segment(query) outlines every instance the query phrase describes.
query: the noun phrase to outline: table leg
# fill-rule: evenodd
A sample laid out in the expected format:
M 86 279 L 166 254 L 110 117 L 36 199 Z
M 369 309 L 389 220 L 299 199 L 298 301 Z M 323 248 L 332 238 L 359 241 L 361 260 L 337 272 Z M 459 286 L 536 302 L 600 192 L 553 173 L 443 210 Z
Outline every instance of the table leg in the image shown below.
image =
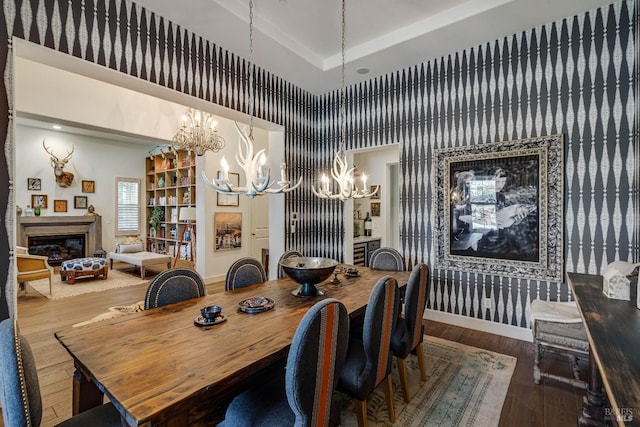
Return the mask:
M 590 347 L 589 358 L 589 376 L 587 394 L 583 399 L 583 407 L 578 422 L 578 426 L 601 427 L 606 426 L 604 419 L 604 409 L 606 402 L 606 397 L 604 393 L 602 379 L 591 348 Z
M 103 394 L 94 383 L 86 378 L 80 369 L 76 367 L 73 378 L 73 391 L 72 414 L 76 415 L 89 409 L 102 405 L 104 396 Z

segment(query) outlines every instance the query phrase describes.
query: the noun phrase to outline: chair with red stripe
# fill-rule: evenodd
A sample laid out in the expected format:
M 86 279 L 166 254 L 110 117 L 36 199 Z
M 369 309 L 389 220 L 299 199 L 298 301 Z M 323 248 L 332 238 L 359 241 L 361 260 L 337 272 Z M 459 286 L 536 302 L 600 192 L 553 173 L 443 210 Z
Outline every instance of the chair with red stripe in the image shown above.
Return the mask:
M 392 363 L 390 344 L 391 338 L 398 318 L 399 306 L 399 294 L 397 281 L 390 276 L 383 276 L 375 286 L 370 296 L 365 312 L 362 330 L 356 329 L 350 333 L 346 360 L 340 376 L 338 390 L 350 396 L 354 401 L 357 419 L 359 427 L 367 427 L 367 399 L 379 384 L 385 382 L 385 392 L 390 421 L 395 423 L 395 410 L 393 404 L 393 397 L 392 384 L 390 375 Z
M 261 426 L 340 426 L 340 407 L 333 397 L 339 374 L 343 365 L 348 345 L 349 325 L 349 318 L 345 305 L 334 299 L 325 299 L 312 306 L 302 319 L 296 331 L 289 351 L 285 372 L 279 372 L 270 380 L 257 385 L 242 393 L 233 400 L 227 409 L 224 421 L 217 427 Z
M 429 268 L 422 262 L 414 267 L 407 283 L 404 304 L 404 313 L 399 318 L 391 340 L 391 346 L 392 352 L 397 359 L 400 379 L 405 401 L 409 402 L 407 373 L 405 359 L 412 353 L 416 354 L 420 371 L 421 380 L 426 381 L 426 370 L 424 356 L 422 347 L 424 330 L 422 320 L 426 304 L 427 292 L 427 284 L 429 280 Z

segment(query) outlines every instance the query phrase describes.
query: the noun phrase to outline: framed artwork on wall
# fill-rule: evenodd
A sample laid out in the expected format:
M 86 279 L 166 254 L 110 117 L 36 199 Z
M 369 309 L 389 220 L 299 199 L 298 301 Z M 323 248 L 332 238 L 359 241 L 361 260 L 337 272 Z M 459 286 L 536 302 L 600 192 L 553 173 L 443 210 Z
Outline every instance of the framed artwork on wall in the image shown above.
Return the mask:
M 370 204 L 371 212 L 371 216 L 379 217 L 380 215 L 380 202 L 371 202 Z
M 377 185 L 371 185 L 370 188 L 370 193 L 373 193 L 377 188 L 377 192 L 370 197 L 370 199 L 380 199 L 381 190 L 381 186 Z
M 87 209 L 88 204 L 88 200 L 87 196 L 74 196 L 74 209 Z
M 85 193 L 94 193 L 95 191 L 95 181 L 89 180 L 82 180 L 82 192 Z
M 47 195 L 37 194 L 33 194 L 31 197 L 31 204 L 32 208 L 36 208 L 37 207 L 45 209 L 48 207 L 48 197 Z
M 235 207 L 239 206 L 239 195 L 230 195 L 219 193 L 217 193 L 217 206 L 228 206 Z M 235 187 L 239 186 L 239 173 L 228 172 L 228 180 L 231 186 Z M 221 177 L 221 171 L 218 171 L 218 179 L 222 178 Z
M 241 248 L 242 244 L 241 240 L 242 234 L 242 212 L 217 212 L 214 214 L 215 244 L 215 251 L 221 251 Z
M 35 191 L 40 191 L 41 189 L 41 179 L 39 178 L 28 178 L 28 190 Z
M 522 277 L 559 281 L 563 280 L 563 135 L 555 135 L 514 141 L 435 149 L 434 162 L 437 167 L 435 183 L 434 210 L 438 219 L 434 232 L 436 251 L 436 267 L 443 269 L 514 275 Z
M 54 200 L 54 212 L 67 212 L 67 200 Z

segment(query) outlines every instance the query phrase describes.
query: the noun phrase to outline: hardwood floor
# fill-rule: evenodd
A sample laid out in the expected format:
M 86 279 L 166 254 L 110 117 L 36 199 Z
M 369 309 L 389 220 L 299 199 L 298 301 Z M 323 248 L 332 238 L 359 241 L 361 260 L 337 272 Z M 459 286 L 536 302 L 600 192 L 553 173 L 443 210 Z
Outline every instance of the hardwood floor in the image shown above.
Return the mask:
M 51 426 L 71 416 L 71 405 L 73 365 L 70 357 L 54 337 L 54 332 L 62 328 L 91 318 L 106 311 L 112 306 L 133 304 L 144 299 L 146 284 L 57 300 L 49 300 L 32 289 L 28 289 L 28 295 L 21 294 L 18 299 L 18 321 L 22 333 L 29 341 L 35 355 L 43 401 L 43 414 L 42 427 Z M 426 322 L 426 334 L 514 356 L 518 359 L 501 415 L 500 426 L 563 426 L 576 425 L 576 417 L 582 402 L 582 391 L 569 385 L 550 380 L 543 380 L 542 385 L 535 385 L 532 378 L 533 356 L 533 344 L 496 335 L 436 322 Z M 545 355 L 546 368 L 565 375 L 570 374 L 570 366 L 566 358 Z M 224 288 L 221 282 L 207 286 L 208 293 L 218 292 Z

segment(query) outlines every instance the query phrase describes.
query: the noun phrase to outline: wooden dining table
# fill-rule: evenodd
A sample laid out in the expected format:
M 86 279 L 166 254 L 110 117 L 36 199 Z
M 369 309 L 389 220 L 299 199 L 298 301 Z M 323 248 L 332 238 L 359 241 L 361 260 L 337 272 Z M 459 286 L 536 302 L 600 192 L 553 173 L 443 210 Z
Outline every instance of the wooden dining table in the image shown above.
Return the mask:
M 299 286 L 289 278 L 274 280 L 228 292 L 221 292 L 76 328 L 70 327 L 55 333 L 56 337 L 73 358 L 75 369 L 73 384 L 73 414 L 78 413 L 103 403 L 105 394 L 119 412 L 124 424 L 132 426 L 210 426 L 222 420 L 228 404 L 242 390 L 260 380 L 261 375 L 277 366 L 282 367 L 296 329 L 302 317 L 312 305 L 325 298 L 334 298 L 343 302 L 352 317 L 363 314 L 371 291 L 380 278 L 390 274 L 403 287 L 411 272 L 385 271 L 359 267 L 360 277 L 348 277 L 339 273 L 340 284 L 332 284 L 327 280 L 317 286 L 325 295 L 311 298 L 299 298 L 290 293 Z M 247 314 L 238 310 L 238 302 L 249 297 L 268 297 L 275 301 L 274 309 L 256 314 Z M 220 305 L 227 320 L 217 325 L 203 327 L 193 324 L 205 305 Z

